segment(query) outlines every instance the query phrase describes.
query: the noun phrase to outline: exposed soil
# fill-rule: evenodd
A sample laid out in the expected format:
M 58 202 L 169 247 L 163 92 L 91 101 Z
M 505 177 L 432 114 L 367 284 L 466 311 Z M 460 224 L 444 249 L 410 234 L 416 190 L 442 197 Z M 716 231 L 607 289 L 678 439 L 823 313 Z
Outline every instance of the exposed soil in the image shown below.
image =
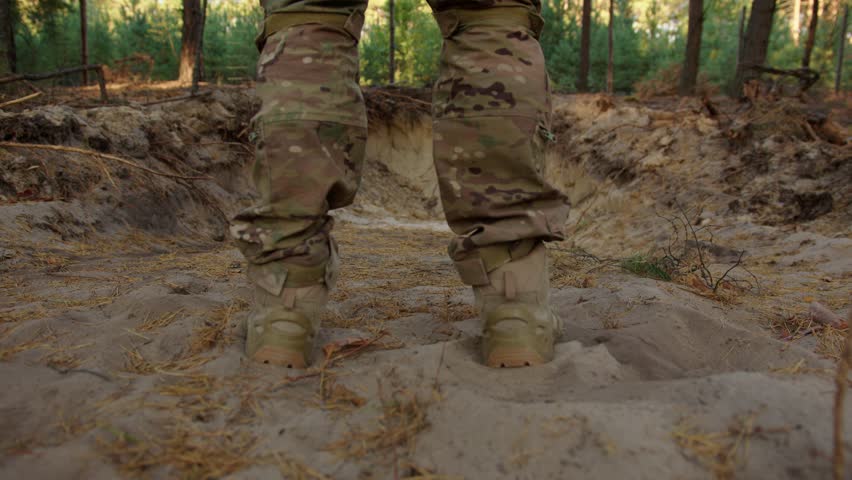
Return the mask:
M 548 177 L 569 192 L 573 205 L 566 242 L 551 245 L 553 304 L 566 323 L 554 363 L 531 369 L 494 371 L 478 363 L 478 325 L 469 290 L 458 281 L 444 250 L 451 233 L 444 227 L 431 161 L 431 124 L 422 91 L 370 91 L 371 123 L 366 173 L 356 204 L 335 214 L 344 266 L 311 370 L 293 371 L 249 363 L 242 353 L 242 330 L 250 296 L 242 258 L 224 236 L 227 218 L 252 200 L 247 175 L 252 152 L 249 122 L 255 106 L 247 90 L 232 87 L 192 100 L 144 106 L 129 95 L 125 105 L 90 108 L 41 104 L 0 114 L 0 198 L 0 384 L 0 478 L 574 478 L 827 478 L 831 473 L 833 372 L 847 329 L 815 324 L 807 309 L 813 301 L 848 319 L 852 286 L 852 163 L 843 116 L 828 109 L 815 121 L 814 106 L 785 100 L 744 107 L 714 98 L 713 113 L 699 101 L 609 99 L 597 96 L 558 96 Z M 116 157 L 8 146 L 9 142 L 84 148 Z

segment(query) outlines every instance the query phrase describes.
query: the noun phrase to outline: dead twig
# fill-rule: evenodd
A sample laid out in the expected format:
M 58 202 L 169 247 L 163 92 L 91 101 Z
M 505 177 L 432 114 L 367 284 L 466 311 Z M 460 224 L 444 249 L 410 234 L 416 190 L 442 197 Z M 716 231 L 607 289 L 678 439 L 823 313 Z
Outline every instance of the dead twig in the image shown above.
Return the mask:
M 0 108 L 4 108 L 31 100 L 36 98 L 42 95 L 42 92 L 35 92 L 35 93 L 19 98 L 5 102 L 0 104 Z
M 744 253 L 745 255 L 745 250 L 742 250 L 738 256 L 736 262 L 721 275 L 716 281 L 713 286 L 713 292 L 715 293 L 730 272 L 736 268 L 740 266 Z
M 198 98 L 210 96 L 213 92 L 211 91 L 199 93 L 190 94 L 162 99 L 148 102 L 141 104 L 144 106 L 151 106 L 171 102 L 175 102 L 185 100 L 197 99 Z
M 91 150 L 74 147 L 56 145 L 34 144 L 30 144 L 14 142 L 0 142 L 0 147 L 9 148 L 22 148 L 58 151 L 76 153 L 93 157 L 97 159 L 101 158 L 114 161 L 146 172 L 155 175 L 186 180 L 208 180 L 212 177 L 206 176 L 187 176 L 158 171 L 146 167 L 120 157 Z
M 52 365 L 47 365 L 58 373 L 64 375 L 72 373 L 84 373 L 92 375 L 97 377 L 103 380 L 108 382 L 112 382 L 111 378 L 105 374 L 95 371 L 87 369 L 74 368 L 68 369 L 59 368 Z
M 441 353 L 436 371 L 435 379 L 434 384 L 434 391 L 440 392 L 439 378 L 442 366 L 443 366 L 444 359 L 446 348 L 447 342 L 443 342 Z

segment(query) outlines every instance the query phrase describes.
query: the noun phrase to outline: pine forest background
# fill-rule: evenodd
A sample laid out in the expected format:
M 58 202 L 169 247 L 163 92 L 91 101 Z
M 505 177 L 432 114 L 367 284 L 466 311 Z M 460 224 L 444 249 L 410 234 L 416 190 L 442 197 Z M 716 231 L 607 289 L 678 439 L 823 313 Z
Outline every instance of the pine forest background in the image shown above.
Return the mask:
M 177 77 L 181 46 L 182 0 L 88 0 L 89 63 L 103 63 L 115 69 L 122 59 L 136 58 L 134 74 L 141 80 L 169 80 Z M 689 0 L 614 0 L 614 91 L 631 93 L 644 82 L 660 79 L 677 82 L 686 46 Z M 18 73 L 38 73 L 80 64 L 80 35 L 78 2 L 69 0 L 19 0 L 11 2 Z M 204 79 L 213 83 L 233 83 L 252 79 L 258 54 L 253 43 L 263 13 L 256 0 L 209 0 L 203 43 Z M 395 83 L 412 86 L 427 86 L 436 78 L 441 38 L 425 0 L 395 0 Z M 749 0 L 705 0 L 703 33 L 701 39 L 699 85 L 722 87 L 732 80 L 736 66 L 740 15 L 752 5 Z M 543 0 L 543 15 L 547 23 L 541 41 L 556 91 L 574 92 L 580 58 L 582 0 Z M 776 4 L 766 65 L 778 68 L 798 68 L 801 64 L 813 0 L 782 0 Z M 361 82 L 367 86 L 388 82 L 389 28 L 387 2 L 372 0 L 361 43 Z M 810 67 L 821 73 L 820 88 L 834 86 L 835 64 L 841 35 L 844 5 L 841 0 L 822 0 Z M 589 86 L 592 91 L 606 90 L 608 44 L 609 1 L 592 0 Z M 846 48 L 844 71 L 849 72 L 850 48 Z M 847 91 L 852 82 L 846 74 L 840 85 Z M 67 77 L 66 82 L 78 82 L 79 78 Z

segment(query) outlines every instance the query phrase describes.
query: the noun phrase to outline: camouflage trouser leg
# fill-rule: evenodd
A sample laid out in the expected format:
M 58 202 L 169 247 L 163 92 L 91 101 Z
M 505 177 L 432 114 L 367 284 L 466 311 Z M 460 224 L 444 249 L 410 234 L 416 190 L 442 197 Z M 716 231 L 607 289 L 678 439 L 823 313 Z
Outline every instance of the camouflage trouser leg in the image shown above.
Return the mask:
M 366 135 L 366 114 L 357 81 L 357 44 L 367 0 L 265 0 L 267 20 L 258 72 L 258 93 L 263 105 L 256 119 L 260 133 L 254 179 L 261 197 L 259 204 L 237 215 L 231 231 L 249 262 L 249 277 L 274 294 L 297 279 L 290 266 L 323 266 L 332 254 L 328 210 L 350 204 L 358 185 Z M 445 38 L 440 78 L 435 87 L 435 162 L 448 223 L 457 236 L 450 245 L 450 255 L 460 262 L 485 247 L 517 244 L 519 240 L 560 240 L 568 205 L 564 197 L 545 181 L 543 149 L 549 135 L 550 100 L 542 53 L 536 39 L 541 27 L 538 0 L 504 0 L 495 4 L 494 0 L 429 0 Z M 528 246 L 510 251 L 529 251 Z
M 259 134 L 253 180 L 260 198 L 258 204 L 239 213 L 232 222 L 231 233 L 247 260 L 249 277 L 257 285 L 277 296 L 284 287 L 298 287 L 324 282 L 329 283 L 327 264 L 334 255 L 334 244 L 330 236 L 332 222 L 327 210 L 351 204 L 358 186 L 366 141 L 366 113 L 358 82 L 358 43 L 366 1 L 266 0 L 264 4 L 267 14 L 264 31 L 258 39 L 262 50 L 258 65 L 257 94 L 263 106 L 253 121 Z
M 549 130 L 551 108 L 549 86 L 542 52 L 537 39 L 543 23 L 539 15 L 540 5 L 537 0 L 507 0 L 494 4 L 493 0 L 469 0 L 462 2 L 447 0 L 429 0 L 444 37 L 439 78 L 434 88 L 434 156 L 445 213 L 451 229 L 458 235 L 451 243 L 449 250 L 451 257 L 458 262 L 477 255 L 477 250 L 490 246 L 513 249 L 519 240 L 558 240 L 563 238 L 563 227 L 568 211 L 567 198 L 545 180 L 544 147 L 551 137 Z

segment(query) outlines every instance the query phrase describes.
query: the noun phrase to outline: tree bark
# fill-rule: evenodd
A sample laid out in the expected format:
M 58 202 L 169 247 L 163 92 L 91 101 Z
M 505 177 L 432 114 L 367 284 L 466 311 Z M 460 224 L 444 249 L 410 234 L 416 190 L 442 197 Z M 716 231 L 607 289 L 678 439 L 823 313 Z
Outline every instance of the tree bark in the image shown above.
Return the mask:
M 394 0 L 388 0 L 389 16 L 389 84 L 395 84 L 395 73 L 396 69 L 395 60 L 395 51 L 396 47 L 395 42 L 395 9 Z
M 690 0 L 689 5 L 689 10 L 688 31 L 684 65 L 681 74 L 679 93 L 684 96 L 694 94 L 696 85 L 699 67 L 704 15 L 703 4 L 703 0 Z
M 80 17 L 81 49 L 81 65 L 88 65 L 89 61 L 88 48 L 87 10 L 87 0 L 79 0 Z M 88 70 L 84 70 L 82 74 L 83 86 L 88 85 Z
M 198 58 L 201 47 L 203 34 L 203 26 L 204 20 L 200 0 L 183 0 L 183 16 L 182 39 L 179 70 L 179 82 L 185 84 L 191 84 L 192 82 L 194 69 Z
M 196 95 L 199 90 L 199 84 L 202 78 L 203 72 L 202 73 L 203 59 L 203 43 L 204 29 L 206 24 L 206 20 L 208 4 L 208 0 L 202 0 L 203 4 L 202 9 L 201 34 L 200 35 L 201 39 L 196 52 L 196 60 L 193 69 L 191 92 L 191 95 Z
M 613 33 L 614 23 L 614 0 L 610 0 L 609 7 L 608 43 L 608 55 L 607 78 L 607 92 L 612 95 L 614 91 L 614 37 Z
M 804 49 L 802 61 L 802 67 L 808 68 L 810 66 L 810 62 L 815 40 L 815 33 L 816 33 L 819 15 L 819 0 L 812 0 L 812 9 L 811 16 L 808 28 L 808 33 Z
M 793 12 L 792 12 L 790 25 L 792 38 L 795 45 L 798 46 L 800 41 L 801 21 L 801 11 L 803 3 L 802 4 L 803 0 L 792 0 L 793 4 Z
M 579 92 L 586 92 L 589 90 L 588 81 L 590 66 L 590 47 L 591 13 L 591 0 L 582 0 L 581 40 L 580 51 L 580 59 L 579 72 L 576 87 Z
M 0 0 L 0 75 L 12 73 L 16 72 L 16 49 L 14 39 L 14 14 L 13 10 L 14 4 L 14 0 Z
M 842 18 L 842 22 L 840 30 L 841 34 L 839 38 L 839 42 L 836 67 L 835 80 L 835 93 L 840 93 L 842 81 L 842 69 L 844 57 L 844 48 L 846 41 L 846 36 L 848 21 L 849 6 L 847 4 L 844 8 L 844 13 Z
M 745 21 L 747 8 L 743 7 L 740 14 L 738 22 L 738 35 L 737 58 L 737 66 L 742 61 L 743 53 L 743 44 L 745 37 Z
M 776 0 L 753 0 L 750 14 L 743 42 L 742 55 L 738 64 L 734 82 L 732 84 L 732 96 L 741 96 L 743 84 L 758 77 L 760 73 L 749 67 L 754 66 L 761 66 L 765 63 L 774 14 L 777 6 Z

